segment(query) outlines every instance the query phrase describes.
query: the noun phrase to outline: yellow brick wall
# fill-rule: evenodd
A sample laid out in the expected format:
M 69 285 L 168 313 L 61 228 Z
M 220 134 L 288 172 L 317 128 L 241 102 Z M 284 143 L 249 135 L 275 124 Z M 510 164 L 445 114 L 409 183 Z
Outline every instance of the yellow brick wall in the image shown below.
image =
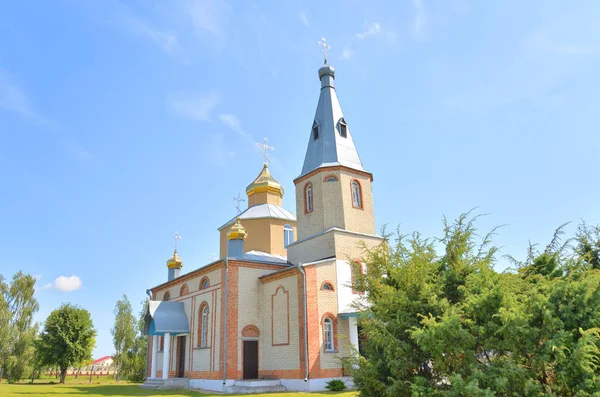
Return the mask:
M 238 327 L 237 331 L 238 351 L 238 368 L 243 368 L 243 362 L 242 347 L 243 343 L 242 336 L 242 330 L 248 325 L 253 325 L 257 327 L 260 333 L 259 342 L 259 356 L 265 342 L 263 335 L 264 331 L 263 319 L 264 311 L 270 310 L 270 301 L 268 306 L 264 306 L 262 290 L 262 285 L 260 282 L 259 277 L 272 272 L 274 270 L 248 268 L 240 267 L 238 278 Z M 259 359 L 259 366 L 261 362 Z
M 302 263 L 306 263 L 323 259 L 335 255 L 335 249 L 334 236 L 332 232 L 320 235 L 288 247 L 288 261 L 295 264 Z
M 286 251 L 283 245 L 283 228 L 285 224 L 290 224 L 294 230 L 294 236 L 297 236 L 296 222 L 292 221 L 286 221 L 278 219 L 264 218 L 260 219 L 242 220 L 241 223 L 247 231 L 247 236 L 244 247 L 244 252 L 255 250 L 280 255 L 285 255 Z M 230 228 L 228 227 L 220 231 L 220 258 L 227 256 L 227 242 L 228 244 L 227 234 Z
M 322 324 L 320 324 L 320 362 L 321 368 L 340 368 L 340 363 L 339 359 L 345 355 L 347 350 L 344 342 L 340 339 L 343 323 L 344 321 L 338 317 L 338 301 L 337 296 L 338 292 L 336 287 L 337 283 L 336 274 L 336 263 L 334 259 L 333 261 L 316 265 L 318 296 L 318 317 L 320 321 L 326 313 L 333 314 L 336 318 L 336 329 L 338 337 L 336 346 L 337 353 L 326 352 L 324 346 L 324 334 Z M 336 290 L 334 291 L 320 290 L 321 286 L 324 281 L 330 281 Z M 349 326 L 346 321 L 346 328 Z
M 340 172 L 340 179 L 342 190 L 342 200 L 345 213 L 345 225 L 344 229 L 360 233 L 371 234 L 376 234 L 373 203 L 371 179 L 367 176 L 360 175 L 344 170 Z M 356 179 L 360 184 L 362 192 L 362 209 L 354 208 L 352 202 L 351 180 Z
M 300 351 L 298 331 L 300 326 L 299 322 L 298 303 L 298 276 L 295 274 L 286 278 L 273 281 L 262 285 L 262 307 L 264 308 L 260 342 L 259 343 L 259 364 L 261 370 L 296 370 L 300 369 Z M 272 322 L 272 318 L 276 321 L 287 321 L 287 318 L 283 318 L 285 313 L 275 311 L 272 316 L 271 310 L 272 306 L 272 296 L 276 291 L 279 286 L 283 286 L 289 297 L 289 344 L 280 346 L 272 346 L 273 342 L 271 330 Z M 273 327 L 278 330 L 276 322 Z

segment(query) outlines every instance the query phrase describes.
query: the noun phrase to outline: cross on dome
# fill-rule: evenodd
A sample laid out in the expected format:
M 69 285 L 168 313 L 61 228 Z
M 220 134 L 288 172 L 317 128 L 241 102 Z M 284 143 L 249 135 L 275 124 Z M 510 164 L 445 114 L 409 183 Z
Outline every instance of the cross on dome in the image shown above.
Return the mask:
M 235 206 L 238 212 L 238 214 L 241 213 L 240 204 L 241 202 L 245 202 L 246 201 L 244 198 L 243 199 L 239 193 L 238 193 L 237 197 L 233 197 L 233 200 L 237 202 L 236 203 Z
M 275 150 L 275 148 L 271 146 L 268 145 L 268 139 L 266 136 L 264 139 L 264 143 L 256 143 L 257 147 L 261 149 L 262 154 L 264 158 L 264 164 L 266 165 L 271 161 L 269 157 L 268 156 L 268 150 Z
M 178 232 L 174 232 L 176 233 L 172 236 L 170 237 L 174 239 L 174 244 L 175 250 L 177 250 L 178 244 L 178 240 L 182 239 Z
M 324 63 L 327 64 L 328 62 L 328 55 L 327 51 L 332 47 L 330 45 L 326 43 L 326 38 L 323 37 L 317 44 L 321 47 L 321 51 L 323 52 L 324 56 Z

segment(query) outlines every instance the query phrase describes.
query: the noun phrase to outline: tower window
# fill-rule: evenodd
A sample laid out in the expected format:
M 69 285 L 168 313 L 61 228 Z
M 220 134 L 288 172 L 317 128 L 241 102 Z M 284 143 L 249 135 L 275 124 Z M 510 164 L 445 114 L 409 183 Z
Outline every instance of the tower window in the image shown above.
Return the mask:
M 284 224 L 284 248 L 287 248 L 288 245 L 292 243 L 294 239 L 294 235 L 292 226 L 288 224 Z
M 170 299 L 170 292 L 168 291 L 164 294 L 163 301 L 169 301 Z
M 341 137 L 346 138 L 347 136 L 347 125 L 344 118 L 341 118 L 339 122 L 339 130 Z
M 317 123 L 315 121 L 313 124 L 312 131 L 313 139 L 316 140 L 319 138 L 319 127 Z
M 334 330 L 333 321 L 331 317 L 326 317 L 323 323 L 324 341 L 324 347 L 325 351 L 335 351 L 334 342 Z
M 312 212 L 313 210 L 313 195 L 312 184 L 308 183 L 305 188 L 305 212 Z
M 352 198 L 353 207 L 358 208 L 363 208 L 362 205 L 362 194 L 360 184 L 358 181 L 354 180 L 351 182 Z
M 334 291 L 334 287 L 333 286 L 330 282 L 326 281 L 324 282 L 323 283 L 321 289 L 327 291 Z
M 324 177 L 324 182 L 336 182 L 338 180 L 336 176 L 332 175 L 331 175 Z

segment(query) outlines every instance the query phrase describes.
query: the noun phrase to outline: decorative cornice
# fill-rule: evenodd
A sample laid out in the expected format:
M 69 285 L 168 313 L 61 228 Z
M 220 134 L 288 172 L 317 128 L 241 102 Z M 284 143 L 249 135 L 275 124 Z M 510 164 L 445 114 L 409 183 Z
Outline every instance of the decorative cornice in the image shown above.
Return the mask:
M 340 171 L 345 171 L 364 176 L 369 178 L 372 183 L 373 179 L 373 175 L 366 171 L 357 170 L 346 166 L 340 165 L 333 165 L 331 166 L 325 166 L 317 168 L 310 172 L 306 174 L 302 175 L 298 177 L 293 181 L 295 185 L 304 181 L 317 174 L 325 172 L 337 171 L 342 170 Z

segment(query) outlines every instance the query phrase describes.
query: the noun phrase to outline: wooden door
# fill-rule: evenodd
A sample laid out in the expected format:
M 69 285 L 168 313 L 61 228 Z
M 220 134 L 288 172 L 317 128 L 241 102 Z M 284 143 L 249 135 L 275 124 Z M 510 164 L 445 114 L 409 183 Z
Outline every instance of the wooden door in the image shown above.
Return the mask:
M 185 363 L 186 341 L 186 336 L 179 336 L 177 339 L 177 368 L 176 377 L 182 378 L 185 377 Z
M 258 379 L 258 368 L 259 364 L 258 357 L 258 341 L 243 341 L 243 379 Z

